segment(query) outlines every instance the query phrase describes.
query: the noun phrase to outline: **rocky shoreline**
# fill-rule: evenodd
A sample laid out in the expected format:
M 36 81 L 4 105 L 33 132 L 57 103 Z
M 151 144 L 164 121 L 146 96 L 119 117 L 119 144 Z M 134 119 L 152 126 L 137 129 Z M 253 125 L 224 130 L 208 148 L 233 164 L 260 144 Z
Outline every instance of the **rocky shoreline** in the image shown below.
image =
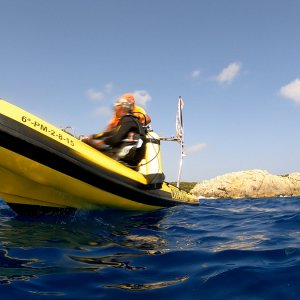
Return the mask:
M 294 173 L 283 175 L 273 175 L 265 170 L 249 170 L 230 173 L 208 180 L 204 180 L 203 182 L 197 183 L 191 191 L 194 194 L 199 197 L 210 198 L 259 198 L 268 197 L 291 196 L 300 196 L 300 173 Z

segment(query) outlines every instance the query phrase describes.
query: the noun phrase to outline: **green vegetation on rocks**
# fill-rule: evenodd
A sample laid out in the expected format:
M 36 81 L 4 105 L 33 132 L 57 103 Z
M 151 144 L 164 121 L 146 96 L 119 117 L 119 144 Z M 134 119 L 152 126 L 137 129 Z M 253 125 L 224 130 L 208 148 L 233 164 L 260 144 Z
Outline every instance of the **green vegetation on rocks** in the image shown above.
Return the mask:
M 185 191 L 190 192 L 192 188 L 193 189 L 194 188 L 197 183 L 198 182 L 180 182 L 179 187 L 181 189 Z M 177 186 L 177 182 L 170 182 L 172 185 Z

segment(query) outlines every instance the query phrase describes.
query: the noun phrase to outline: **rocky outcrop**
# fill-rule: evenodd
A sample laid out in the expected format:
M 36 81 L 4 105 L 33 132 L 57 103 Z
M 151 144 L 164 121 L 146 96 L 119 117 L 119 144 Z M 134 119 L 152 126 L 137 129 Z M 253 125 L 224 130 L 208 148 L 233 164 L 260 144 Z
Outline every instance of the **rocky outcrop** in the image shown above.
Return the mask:
M 266 197 L 289 196 L 300 196 L 300 173 L 295 173 L 284 175 L 273 175 L 264 170 L 249 170 L 247 171 L 243 171 L 226 174 L 209 180 L 206 180 L 195 185 L 196 186 L 190 191 L 198 197 L 213 198 L 257 198 Z

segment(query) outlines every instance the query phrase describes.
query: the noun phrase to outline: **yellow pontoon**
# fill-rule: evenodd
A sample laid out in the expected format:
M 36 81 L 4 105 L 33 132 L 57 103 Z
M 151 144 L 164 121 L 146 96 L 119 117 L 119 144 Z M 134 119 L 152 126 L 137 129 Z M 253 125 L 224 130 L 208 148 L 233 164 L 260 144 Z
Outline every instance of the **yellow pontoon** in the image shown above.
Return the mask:
M 153 132 L 148 132 L 149 138 L 146 144 L 145 156 L 140 163 L 138 171 L 132 169 L 98 151 L 67 132 L 56 127 L 22 109 L 3 100 L 0 100 L 0 197 L 14 210 L 18 213 L 33 214 L 39 212 L 43 213 L 51 210 L 78 209 L 92 210 L 106 208 L 148 211 L 183 204 L 198 205 L 198 199 L 193 195 L 163 181 L 159 149 L 159 137 Z

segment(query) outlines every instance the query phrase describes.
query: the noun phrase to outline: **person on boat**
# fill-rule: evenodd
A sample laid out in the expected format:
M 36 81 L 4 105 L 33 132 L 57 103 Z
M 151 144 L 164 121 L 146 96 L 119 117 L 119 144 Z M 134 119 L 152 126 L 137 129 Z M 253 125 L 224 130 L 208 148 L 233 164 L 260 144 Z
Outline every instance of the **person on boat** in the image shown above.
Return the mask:
M 147 125 L 151 122 L 151 118 L 150 117 L 145 111 L 142 107 L 136 105 L 135 100 L 134 94 L 130 93 L 125 93 L 119 97 L 116 103 L 117 103 L 122 99 L 124 99 L 129 102 L 132 103 L 133 107 L 132 112 L 133 114 L 143 126 Z M 108 123 L 107 128 L 103 131 L 110 131 L 117 126 L 119 122 L 119 118 L 118 117 L 115 113 Z
M 137 165 L 142 156 L 142 149 L 143 139 L 145 136 L 145 131 L 139 120 L 133 112 L 133 103 L 125 98 L 120 98 L 115 104 L 115 114 L 118 119 L 118 123 L 110 130 L 105 132 L 84 137 L 80 140 L 103 152 L 114 159 L 118 160 L 134 167 Z

